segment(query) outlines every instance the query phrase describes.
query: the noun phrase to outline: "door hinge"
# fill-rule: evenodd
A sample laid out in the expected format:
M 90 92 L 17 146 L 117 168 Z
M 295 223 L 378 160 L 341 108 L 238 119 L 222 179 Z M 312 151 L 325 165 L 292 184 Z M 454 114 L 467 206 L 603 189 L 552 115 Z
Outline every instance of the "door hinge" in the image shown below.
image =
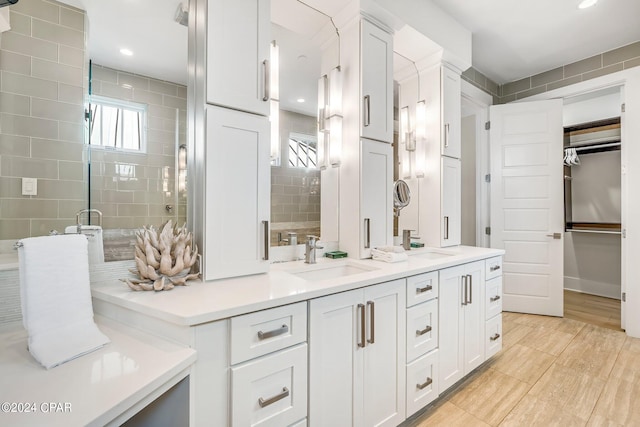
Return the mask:
M 626 103 L 622 103 L 624 104 L 621 104 L 621 112 L 625 112 L 626 108 Z
M 626 302 L 626 292 L 622 292 L 621 298 L 622 300 L 622 302 Z
M 490 130 L 491 124 L 491 123 L 492 122 L 488 121 L 486 122 L 485 123 L 485 130 Z
M 491 227 L 485 227 L 485 234 L 487 235 L 491 235 Z
M 490 183 L 491 181 L 491 174 L 486 174 L 485 177 L 485 181 L 486 183 Z

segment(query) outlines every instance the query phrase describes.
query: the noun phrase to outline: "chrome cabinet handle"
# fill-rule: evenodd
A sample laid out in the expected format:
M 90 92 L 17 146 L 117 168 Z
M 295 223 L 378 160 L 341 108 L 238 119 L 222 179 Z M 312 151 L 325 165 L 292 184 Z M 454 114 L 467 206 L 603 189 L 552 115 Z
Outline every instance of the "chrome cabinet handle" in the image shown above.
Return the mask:
M 493 297 L 490 297 L 490 302 L 495 302 L 501 299 L 501 296 L 497 295 Z
M 418 294 L 423 293 L 429 291 L 430 291 L 434 288 L 433 287 L 432 285 L 427 285 L 426 287 L 420 288 L 416 288 L 416 293 Z
M 365 249 L 371 248 L 370 247 L 370 218 L 366 218 L 364 219 L 365 229 Z
M 429 376 L 423 384 L 416 384 L 416 387 L 420 390 L 421 390 L 432 384 L 433 380 Z
M 467 276 L 461 276 L 461 294 L 462 304 L 460 305 L 464 306 L 467 305 Z
M 490 272 L 494 272 L 495 271 L 500 270 L 501 267 L 498 265 L 494 265 L 496 266 L 491 266 L 490 268 Z
M 495 341 L 500 338 L 501 335 L 499 333 L 495 333 L 494 335 L 490 337 L 490 341 Z
M 263 260 L 269 260 L 269 239 L 269 221 L 262 221 L 264 229 L 264 255 Z
M 370 125 L 370 95 L 365 95 L 364 98 L 364 116 L 365 114 L 364 122 L 364 126 L 367 127 Z
M 264 73 L 264 95 L 262 99 L 264 102 L 269 101 L 270 97 L 270 71 L 271 73 L 269 61 L 270 60 L 266 59 L 263 61 Z
M 290 392 L 287 388 L 288 387 L 283 387 L 283 388 L 282 392 L 270 398 L 264 400 L 261 396 L 258 400 L 258 402 L 261 408 L 263 408 L 272 404 L 288 396 L 289 396 Z
M 448 123 L 446 123 L 444 127 L 445 127 L 445 132 L 444 136 L 445 142 L 445 148 L 448 148 L 449 146 L 450 132 L 450 124 Z
M 416 336 L 421 336 L 433 330 L 431 326 L 426 326 L 426 328 L 422 330 L 416 330 Z
M 370 337 L 367 341 L 368 343 L 373 344 L 375 343 L 375 303 L 372 301 L 367 301 L 367 306 L 370 310 Z
M 448 240 L 449 238 L 449 218 L 448 216 L 444 216 L 444 223 L 445 227 L 444 236 L 444 240 Z
M 365 337 L 366 333 L 365 326 L 366 321 L 365 308 L 364 304 L 358 304 L 357 307 L 360 312 L 360 333 L 361 337 L 359 342 L 358 343 L 358 347 L 363 348 L 366 346 Z
M 284 324 L 280 327 L 280 328 L 265 332 L 261 331 L 260 330 L 257 334 L 259 339 L 263 340 L 277 336 L 287 333 L 289 330 L 288 325 Z
M 467 275 L 467 276 L 469 279 L 468 283 L 469 291 L 469 299 L 468 303 L 471 304 L 473 303 L 473 294 L 472 290 L 473 282 L 473 276 L 471 275 Z
M 561 233 L 558 232 L 554 233 L 545 235 L 548 237 L 552 237 L 554 239 L 561 239 L 562 235 Z

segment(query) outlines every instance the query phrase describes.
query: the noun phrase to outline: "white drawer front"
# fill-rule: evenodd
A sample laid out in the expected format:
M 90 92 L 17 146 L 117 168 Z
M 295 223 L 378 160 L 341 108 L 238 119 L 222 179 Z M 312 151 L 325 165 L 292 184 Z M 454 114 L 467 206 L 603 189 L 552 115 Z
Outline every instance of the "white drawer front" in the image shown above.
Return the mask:
M 503 299 L 502 290 L 502 277 L 496 277 L 496 278 L 486 281 L 485 294 L 485 305 L 486 321 L 498 314 L 502 313 L 502 303 Z
M 485 355 L 486 359 L 487 359 L 499 352 L 502 348 L 502 314 L 494 317 L 486 322 L 485 343 Z
M 307 327 L 307 308 L 306 301 L 294 304 L 280 307 L 231 318 L 231 365 L 236 364 L 300 343 L 306 341 Z
M 438 375 L 438 354 L 436 350 L 416 360 L 407 366 L 406 395 L 406 416 L 409 417 L 416 412 L 434 400 L 439 396 Z
M 431 272 L 413 276 L 407 278 L 407 307 L 409 307 L 432 299 L 438 297 L 438 288 L 439 280 L 437 271 Z
M 302 420 L 299 420 L 301 421 L 295 423 L 288 427 L 307 427 L 307 420 L 306 418 Z
M 492 279 L 496 277 L 502 276 L 502 256 L 493 257 L 485 260 L 485 268 L 486 270 L 485 275 L 485 279 L 488 280 Z
M 407 309 L 406 335 L 407 351 L 407 362 L 411 361 L 424 354 L 438 347 L 438 299 L 435 299 Z
M 231 368 L 231 416 L 232 426 L 242 426 L 279 427 L 291 425 L 306 417 L 307 413 L 307 344 L 299 345 Z

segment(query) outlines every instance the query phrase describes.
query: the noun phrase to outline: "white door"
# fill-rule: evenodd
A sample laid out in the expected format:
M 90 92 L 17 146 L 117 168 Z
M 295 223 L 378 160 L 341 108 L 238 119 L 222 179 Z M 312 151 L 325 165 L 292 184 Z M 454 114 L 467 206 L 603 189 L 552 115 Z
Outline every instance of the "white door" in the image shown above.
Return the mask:
M 461 79 L 460 74 L 446 67 L 442 67 L 442 103 L 443 107 L 441 155 L 461 159 Z
M 503 282 L 504 300 L 503 310 L 509 311 L 558 316 L 563 316 L 563 233 L 564 227 L 563 168 L 562 164 L 563 146 L 562 100 L 549 100 L 493 106 L 490 109 L 491 122 L 490 139 L 491 163 L 491 247 L 505 249 Z
M 442 164 L 442 204 L 441 239 L 440 246 L 444 247 L 460 245 L 461 239 L 461 160 L 444 156 L 441 158 Z
M 464 344 L 465 336 L 464 327 L 463 284 L 462 277 L 465 273 L 465 266 L 458 266 L 441 270 L 439 278 L 439 380 L 440 390 L 445 390 L 461 379 L 464 374 Z

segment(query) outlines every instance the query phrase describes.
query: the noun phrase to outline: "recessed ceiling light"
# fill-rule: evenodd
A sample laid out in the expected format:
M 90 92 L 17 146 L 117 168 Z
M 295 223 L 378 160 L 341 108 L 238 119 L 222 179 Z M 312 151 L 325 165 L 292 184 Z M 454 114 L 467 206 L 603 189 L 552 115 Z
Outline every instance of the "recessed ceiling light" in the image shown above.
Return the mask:
M 580 9 L 584 9 L 593 6 L 597 3 L 598 0 L 583 0 L 579 3 L 578 8 Z
M 124 48 L 120 49 L 120 51 L 122 55 L 128 56 L 132 56 L 133 54 L 133 53 L 130 49 Z
M 299 103 L 304 103 L 305 101 L 305 99 L 303 98 L 298 98 L 297 101 Z

